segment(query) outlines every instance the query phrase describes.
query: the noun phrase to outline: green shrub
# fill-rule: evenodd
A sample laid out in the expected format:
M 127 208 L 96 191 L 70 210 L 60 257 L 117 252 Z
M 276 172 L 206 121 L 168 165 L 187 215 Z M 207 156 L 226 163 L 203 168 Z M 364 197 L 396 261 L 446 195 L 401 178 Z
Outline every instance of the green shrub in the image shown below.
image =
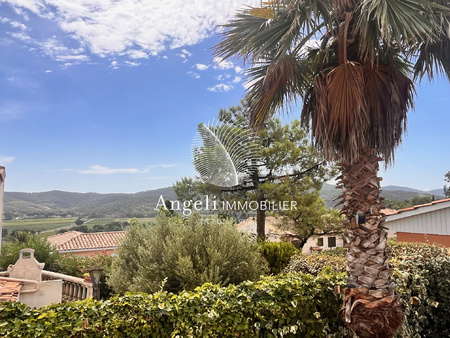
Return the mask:
M 392 278 L 396 285 L 396 292 L 402 299 L 405 305 L 405 318 L 402 331 L 397 335 L 402 338 L 417 337 L 439 337 L 450 336 L 450 256 L 448 256 L 448 249 L 441 246 L 421 243 L 400 243 L 390 239 L 388 243 L 393 257 L 391 261 L 394 271 Z M 317 276 L 324 266 L 329 266 L 340 272 L 345 272 L 345 257 L 337 255 L 331 255 L 327 252 L 322 252 L 311 256 L 299 255 L 293 256 L 289 264 L 285 269 L 286 272 L 303 272 Z
M 280 275 L 273 277 L 265 277 L 258 281 L 222 287 L 208 283 L 191 291 L 185 291 L 178 294 L 159 292 L 151 295 L 127 293 L 105 301 L 88 300 L 47 306 L 40 309 L 31 309 L 22 304 L 14 303 L 0 303 L 0 336 L 17 337 L 96 337 L 100 336 L 113 337 L 343 337 L 342 321 L 336 317 L 342 300 L 332 291 L 335 285 L 344 285 L 345 277 L 328 269 L 317 278 L 304 274 Z
M 193 215 L 183 221 L 176 217 L 170 218 L 162 214 L 157 218 L 156 225 L 145 229 L 134 220 L 123 242 L 117 251 L 117 256 L 113 263 L 111 276 L 108 282 L 118 294 L 128 291 L 155 292 L 162 289 L 172 292 L 178 292 L 182 290 L 192 290 L 196 287 L 206 282 L 222 285 L 237 284 L 245 280 L 254 280 L 267 271 L 267 264 L 259 253 L 257 245 L 250 237 L 236 230 L 235 226 L 227 221 L 213 217 L 202 219 L 200 215 Z
M 426 259 L 425 261 L 415 260 L 406 260 L 398 262 L 393 275 L 393 280 L 396 284 L 396 290 L 403 300 L 406 306 L 405 313 L 405 320 L 403 324 L 403 331 L 398 337 L 450 337 L 450 256 L 433 259 Z
M 412 260 L 419 262 L 426 262 L 430 260 L 433 260 L 439 257 L 448 257 L 448 248 L 438 245 L 434 244 L 420 243 L 416 243 L 398 242 L 394 239 L 389 239 L 388 243 L 391 253 L 392 258 L 392 262 L 395 266 L 399 261 Z
M 338 272 L 344 272 L 346 271 L 345 267 L 346 259 L 343 255 L 332 255 L 320 253 L 319 254 L 307 255 L 299 254 L 292 257 L 288 265 L 284 270 L 284 272 L 298 272 L 307 273 L 316 276 L 322 271 L 325 266 L 329 266 L 334 270 Z
M 296 248 L 292 243 L 286 242 L 271 242 L 265 241 L 259 243 L 260 252 L 264 257 L 267 261 L 269 265 L 270 273 L 275 274 L 280 273 L 288 264 L 291 258 L 295 254 L 299 254 L 301 251 Z
M 59 252 L 53 250 L 46 238 L 39 237 L 38 235 L 28 232 L 18 231 L 16 236 L 9 241 L 4 243 L 2 243 L 0 261 L 0 270 L 6 271 L 9 265 L 15 264 L 19 257 L 20 250 L 27 248 L 35 249 L 34 256 L 38 262 L 45 263 L 45 269 L 48 270 L 55 271 L 55 261 L 60 258 Z

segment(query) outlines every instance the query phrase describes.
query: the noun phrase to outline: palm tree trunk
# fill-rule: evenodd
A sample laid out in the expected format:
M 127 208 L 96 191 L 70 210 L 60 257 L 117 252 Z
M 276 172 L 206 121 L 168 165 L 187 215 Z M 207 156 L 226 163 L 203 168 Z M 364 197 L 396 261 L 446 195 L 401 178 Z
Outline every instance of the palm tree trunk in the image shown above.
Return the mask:
M 344 235 L 347 251 L 348 286 L 344 292 L 344 305 L 341 310 L 344 314 L 346 325 L 360 337 L 392 337 L 401 325 L 403 317 L 403 305 L 394 293 L 394 284 L 391 280 L 392 270 L 389 265 L 389 257 L 387 245 L 387 233 L 383 225 L 386 216 L 381 213 L 380 183 L 382 179 L 377 176 L 379 168 L 380 159 L 371 148 L 363 149 L 356 164 L 340 163 L 342 173 L 338 183 L 343 192 L 341 196 L 343 205 L 342 212 L 346 217 L 344 224 L 346 228 Z

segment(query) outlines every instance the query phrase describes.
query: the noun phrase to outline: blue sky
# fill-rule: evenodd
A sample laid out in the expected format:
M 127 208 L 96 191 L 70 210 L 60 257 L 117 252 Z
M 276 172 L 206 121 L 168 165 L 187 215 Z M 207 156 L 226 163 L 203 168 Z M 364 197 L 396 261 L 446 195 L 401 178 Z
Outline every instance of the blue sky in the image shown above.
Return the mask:
M 0 0 L 0 163 L 7 169 L 6 190 L 32 192 L 54 190 L 85 192 L 135 192 L 169 186 L 182 177 L 196 175 L 191 160 L 191 145 L 198 123 L 212 121 L 217 115 L 219 109 L 238 104 L 244 92 L 245 75 L 242 64 L 235 60 L 225 62 L 214 57 L 211 48 L 219 42 L 216 25 L 226 22 L 239 7 L 260 2 L 253 0 L 232 0 L 224 1 L 200 0 L 189 2 L 178 0 L 159 2 L 135 0 L 120 1 L 106 0 Z M 446 141 L 450 123 L 450 86 L 442 79 L 430 84 L 425 81 L 417 89 L 416 109 L 409 114 L 409 127 L 403 143 L 397 152 L 395 165 L 382 173 L 384 186 L 393 184 L 428 190 L 443 187 L 444 175 L 450 168 L 450 150 Z

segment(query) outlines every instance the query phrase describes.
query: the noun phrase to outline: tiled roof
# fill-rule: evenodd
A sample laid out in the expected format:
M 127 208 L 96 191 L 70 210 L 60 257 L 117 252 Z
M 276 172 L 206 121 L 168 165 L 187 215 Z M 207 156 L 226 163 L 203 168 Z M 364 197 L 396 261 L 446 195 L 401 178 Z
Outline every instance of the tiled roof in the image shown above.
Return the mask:
M 433 201 L 433 202 L 420 205 L 413 206 L 411 207 L 398 210 L 395 210 L 389 209 L 389 213 L 385 212 L 386 215 L 392 215 L 401 213 L 407 211 L 415 210 L 420 208 L 434 205 L 450 201 L 450 198 L 446 199 L 444 199 L 436 201 Z
M 17 299 L 21 290 L 23 283 L 21 282 L 14 281 L 10 281 L 6 279 L 0 278 L 0 302 L 15 301 L 17 301 Z
M 83 233 L 75 231 L 70 231 L 68 232 L 48 237 L 48 239 L 51 244 L 56 246 L 57 250 L 62 251 L 81 250 L 98 249 L 115 248 L 119 245 L 119 241 L 125 237 L 125 231 L 106 232 L 90 233 Z

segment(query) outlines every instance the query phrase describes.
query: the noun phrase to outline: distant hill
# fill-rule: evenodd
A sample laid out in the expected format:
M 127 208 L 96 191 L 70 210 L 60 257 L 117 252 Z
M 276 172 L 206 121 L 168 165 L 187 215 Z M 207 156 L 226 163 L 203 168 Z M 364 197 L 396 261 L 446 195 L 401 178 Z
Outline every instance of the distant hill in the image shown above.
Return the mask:
M 409 200 L 416 196 L 433 196 L 437 199 L 443 199 L 444 194 L 443 189 L 437 189 L 427 192 L 416 189 L 405 187 L 395 186 L 389 185 L 391 186 L 382 187 L 381 196 L 388 200 L 395 201 L 400 201 Z M 325 201 L 327 207 L 335 207 L 336 203 L 335 199 L 341 194 L 341 191 L 333 185 L 325 183 L 321 191 L 320 195 Z
M 388 186 L 382 187 L 383 192 L 384 191 L 402 191 L 413 192 L 421 194 L 429 195 L 433 195 L 441 197 L 444 196 L 444 192 L 443 188 L 439 189 L 436 189 L 428 191 L 424 191 L 407 187 L 403 187 L 399 186 L 390 185 Z
M 53 191 L 34 193 L 12 192 L 5 192 L 5 214 L 37 216 L 50 216 L 63 213 L 74 214 L 89 217 L 150 217 L 156 214 L 155 207 L 161 195 L 164 199 L 175 200 L 175 195 L 172 187 L 158 189 L 130 194 L 122 193 L 112 193 L 108 194 L 92 193 L 79 193 L 60 191 Z
M 120 193 L 101 194 L 97 193 L 79 193 L 60 191 L 53 191 L 34 193 L 12 192 L 5 192 L 5 216 L 24 216 L 49 217 L 55 215 L 69 215 L 93 218 L 100 217 L 108 218 L 131 217 L 151 217 L 156 215 L 155 207 L 161 195 L 166 200 L 175 200 L 176 197 L 172 187 L 157 189 L 130 194 Z M 382 187 L 382 197 L 389 200 L 396 201 L 409 200 L 416 196 L 434 195 L 436 200 L 444 198 L 442 189 L 425 192 L 412 188 L 392 186 Z M 325 201 L 327 207 L 335 207 L 336 201 L 333 201 L 342 193 L 334 185 L 324 184 L 320 195 Z

